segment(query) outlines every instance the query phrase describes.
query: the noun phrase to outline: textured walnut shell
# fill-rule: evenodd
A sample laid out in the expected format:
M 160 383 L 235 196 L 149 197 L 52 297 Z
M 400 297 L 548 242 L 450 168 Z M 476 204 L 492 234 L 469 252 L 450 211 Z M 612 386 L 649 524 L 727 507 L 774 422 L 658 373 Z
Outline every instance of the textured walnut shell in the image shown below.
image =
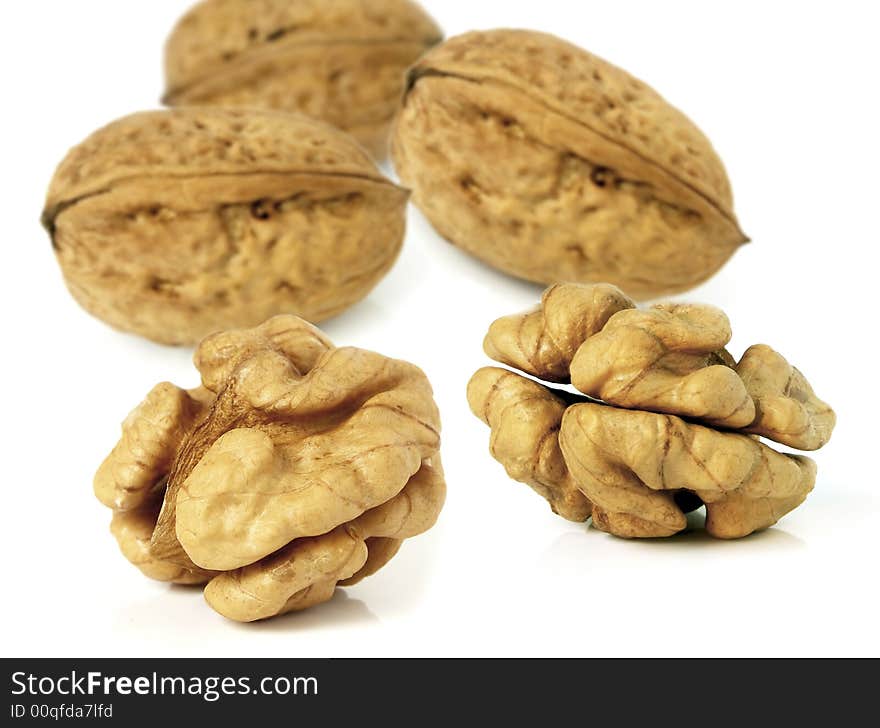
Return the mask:
M 492 428 L 490 451 L 512 478 L 527 483 L 548 500 L 554 512 L 577 522 L 591 517 L 595 527 L 622 537 L 665 537 L 687 528 L 686 512 L 705 504 L 707 532 L 719 538 L 737 538 L 768 527 L 802 503 L 815 484 L 816 464 L 804 456 L 778 453 L 759 440 L 759 435 L 803 450 L 815 450 L 829 441 L 836 419 L 830 407 L 818 399 L 802 374 L 768 346 L 752 346 L 737 363 L 724 348 L 732 337 L 729 320 L 719 309 L 700 305 L 660 304 L 641 311 L 619 290 L 609 285 L 561 284 L 547 290 L 538 309 L 494 322 L 483 346 L 491 357 L 536 378 L 573 386 L 578 392 L 556 389 L 512 371 L 493 367 L 478 370 L 468 386 L 468 400 L 474 413 Z
M 683 115 L 643 82 L 579 48 L 554 37 L 530 31 L 496 30 L 457 36 L 427 53 L 410 71 L 408 89 L 393 132 L 392 152 L 396 169 L 415 202 L 444 237 L 489 264 L 515 276 L 543 283 L 570 281 L 615 283 L 639 298 L 686 290 L 712 276 L 746 240 L 735 219 L 731 189 L 722 164 L 706 137 Z
M 206 0 L 195 5 L 177 24 L 166 45 L 166 103 L 170 105 L 243 106 L 302 112 L 349 132 L 378 158 L 385 157 L 390 124 L 404 89 L 406 69 L 429 48 L 442 40 L 442 31 L 417 3 L 407 0 Z
M 122 438 L 98 470 L 94 485 L 96 497 L 114 512 L 111 529 L 125 557 L 152 579 L 187 584 L 207 584 L 206 599 L 217 611 L 233 620 L 253 621 L 312 606 L 331 598 L 337 586 L 350 586 L 379 570 L 396 554 L 403 541 L 432 527 L 445 500 L 445 484 L 439 456 L 439 417 L 426 376 L 413 365 L 359 349 L 335 348 L 316 328 L 293 316 L 279 316 L 256 328 L 219 333 L 202 341 L 194 358 L 204 386 L 188 392 L 166 383 L 158 385 L 124 422 Z
M 403 242 L 408 194 L 388 181 L 353 140 L 325 124 L 298 115 L 249 110 L 185 109 L 134 114 L 99 130 L 67 155 L 51 182 L 43 218 L 71 293 L 85 309 L 117 328 L 170 344 L 193 344 L 209 333 L 232 326 L 252 326 L 278 313 L 294 313 L 314 322 L 331 317 L 362 299 L 393 265 Z

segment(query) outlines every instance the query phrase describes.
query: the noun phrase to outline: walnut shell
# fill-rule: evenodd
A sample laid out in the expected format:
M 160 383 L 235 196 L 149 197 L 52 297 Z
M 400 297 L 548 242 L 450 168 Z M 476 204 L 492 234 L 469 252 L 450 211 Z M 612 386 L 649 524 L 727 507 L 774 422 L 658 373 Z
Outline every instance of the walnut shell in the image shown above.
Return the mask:
M 489 264 L 515 276 L 542 283 L 566 281 L 615 283 L 640 298 L 686 290 L 711 277 L 746 239 L 734 216 L 732 194 L 724 167 L 706 137 L 683 115 L 643 82 L 579 48 L 549 35 L 530 31 L 498 30 L 456 36 L 429 52 L 410 70 L 408 88 L 392 134 L 392 156 L 402 182 L 413 190 L 413 199 L 443 237 Z
M 817 450 L 829 441 L 836 420 L 830 407 L 818 399 L 802 374 L 768 346 L 752 346 L 737 364 L 724 348 L 731 338 L 730 322 L 720 310 L 704 305 L 659 304 L 642 311 L 618 289 L 609 285 L 562 284 L 547 289 L 538 310 L 497 320 L 489 329 L 484 348 L 491 357 L 532 377 L 573 386 L 579 393 L 553 388 L 509 370 L 491 367 L 478 370 L 468 386 L 468 399 L 473 412 L 492 428 L 490 451 L 514 479 L 527 483 L 548 500 L 555 513 L 578 522 L 591 517 L 594 527 L 622 537 L 666 537 L 687 528 L 686 512 L 706 505 L 706 531 L 719 538 L 738 538 L 769 526 L 802 503 L 815 484 L 816 464 L 807 457 L 779 453 L 760 441 L 759 435 L 802 450 Z
M 150 578 L 177 583 L 205 584 L 209 604 L 230 620 L 253 621 L 309 607 L 331 598 L 337 586 L 350 586 L 379 570 L 395 555 L 404 540 L 432 528 L 445 500 L 445 483 L 439 455 L 439 416 L 427 378 L 416 366 L 358 349 L 334 347 L 319 330 L 295 316 L 278 316 L 254 329 L 226 331 L 203 340 L 194 356 L 203 386 L 188 392 L 168 383 L 158 385 L 124 422 L 122 438 L 98 470 L 94 484 L 96 497 L 114 512 L 111 529 L 127 559 Z
M 252 326 L 277 313 L 294 313 L 315 322 L 331 317 L 362 299 L 392 267 L 403 242 L 408 193 L 385 179 L 355 141 L 327 125 L 302 116 L 269 111 L 192 109 L 138 113 L 110 124 L 73 149 L 58 168 L 50 185 L 43 218 L 71 293 L 85 309 L 113 326 L 168 344 L 193 344 L 209 333 L 231 326 Z
M 353 135 L 377 158 L 385 157 L 390 124 L 404 89 L 406 69 L 429 48 L 442 40 L 442 31 L 417 3 L 407 0 L 206 0 L 195 5 L 177 24 L 166 45 L 166 92 L 163 101 L 169 105 L 244 106 L 302 112 L 331 124 Z

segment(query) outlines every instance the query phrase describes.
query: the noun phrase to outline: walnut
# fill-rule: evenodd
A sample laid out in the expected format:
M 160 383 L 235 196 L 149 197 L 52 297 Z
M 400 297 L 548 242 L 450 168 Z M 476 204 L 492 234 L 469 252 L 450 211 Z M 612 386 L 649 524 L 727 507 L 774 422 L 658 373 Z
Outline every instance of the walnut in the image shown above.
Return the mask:
M 170 105 L 237 106 L 260 107 L 304 113 L 327 122 L 353 135 L 378 158 L 386 156 L 389 127 L 403 93 L 406 69 L 429 48 L 442 40 L 442 31 L 417 3 L 410 0 L 207 0 L 196 4 L 180 19 L 167 42 L 165 58 L 167 89 L 163 101 Z
M 43 218 L 71 293 L 84 308 L 114 326 L 168 344 L 194 344 L 209 333 L 234 326 L 253 326 L 278 313 L 294 313 L 315 322 L 331 317 L 364 298 L 393 265 L 403 242 L 408 193 L 386 180 L 355 141 L 325 124 L 297 115 L 248 110 L 190 109 L 134 114 L 101 129 L 69 153 L 52 180 Z
M 413 199 L 441 235 L 471 254 L 509 274 L 537 282 L 612 282 L 642 299 L 689 289 L 713 275 L 746 240 L 734 213 L 732 191 L 723 165 L 703 132 L 644 83 L 599 58 L 558 38 L 533 31 L 494 30 L 456 36 L 425 54 L 410 71 L 408 89 L 392 135 L 392 156 L 402 182 L 413 191 Z
M 768 527 L 802 503 L 815 484 L 815 462 L 803 456 L 779 453 L 760 441 L 760 436 L 803 450 L 817 450 L 829 441 L 836 419 L 830 407 L 818 399 L 802 374 L 768 346 L 752 346 L 737 364 L 725 348 L 731 337 L 730 323 L 722 311 L 706 305 L 659 304 L 643 311 L 612 285 L 560 284 L 547 289 L 537 310 L 495 321 L 483 345 L 489 356 L 532 377 L 572 387 L 555 388 L 511 370 L 492 367 L 479 370 L 469 382 L 468 398 L 472 411 L 492 428 L 490 451 L 514 479 L 527 483 L 548 500 L 554 512 L 576 522 L 592 517 L 593 527 L 623 537 L 666 537 L 687 528 L 685 513 L 706 505 L 706 531 L 719 538 L 738 538 Z
M 96 497 L 114 512 L 111 529 L 126 557 L 150 578 L 182 584 L 207 584 L 205 595 L 211 607 L 230 619 L 252 622 L 328 601 L 337 586 L 349 586 L 376 572 L 394 556 L 403 541 L 432 527 L 444 502 L 445 486 L 439 453 L 439 416 L 426 375 L 413 365 L 354 348 L 335 348 L 319 330 L 295 316 L 278 316 L 254 329 L 225 331 L 203 340 L 194 358 L 203 386 L 189 392 L 167 383 L 159 384 L 124 422 L 122 438 L 98 470 L 94 484 Z

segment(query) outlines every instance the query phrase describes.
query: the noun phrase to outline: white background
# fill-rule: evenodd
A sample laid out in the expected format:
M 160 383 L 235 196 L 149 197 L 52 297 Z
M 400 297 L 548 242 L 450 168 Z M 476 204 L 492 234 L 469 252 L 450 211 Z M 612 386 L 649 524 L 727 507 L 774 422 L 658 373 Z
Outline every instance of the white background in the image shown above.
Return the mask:
M 443 417 L 449 501 L 437 529 L 408 543 L 387 569 L 315 610 L 247 627 L 227 622 L 204 604 L 199 591 L 151 583 L 123 559 L 107 529 L 110 515 L 91 495 L 91 474 L 117 439 L 119 422 L 158 380 L 195 385 L 189 350 L 164 348 L 111 330 L 79 309 L 67 293 L 38 219 L 48 179 L 68 148 L 111 119 L 156 104 L 161 91 L 161 44 L 187 0 L 55 0 L 2 3 L 2 246 L 3 517 L 2 651 L 5 656 L 460 656 L 878 655 L 878 546 L 880 527 L 876 294 L 880 176 L 876 22 L 869 2 L 536 2 L 427 0 L 449 35 L 473 28 L 530 27 L 558 33 L 642 77 L 693 118 L 710 137 L 728 166 L 743 227 L 753 239 L 714 280 L 682 298 L 724 307 L 734 323 L 734 354 L 759 341 L 771 344 L 801 368 L 840 416 L 833 442 L 818 454 L 818 485 L 806 504 L 769 531 L 738 542 L 715 542 L 697 532 L 660 542 L 626 542 L 557 518 L 527 486 L 511 481 L 488 453 L 488 429 L 469 413 L 464 394 L 469 375 L 485 363 L 480 341 L 490 320 L 536 303 L 541 289 L 497 274 L 442 241 L 413 209 L 404 253 L 395 269 L 364 303 L 323 327 L 335 341 L 415 361 L 432 379 Z

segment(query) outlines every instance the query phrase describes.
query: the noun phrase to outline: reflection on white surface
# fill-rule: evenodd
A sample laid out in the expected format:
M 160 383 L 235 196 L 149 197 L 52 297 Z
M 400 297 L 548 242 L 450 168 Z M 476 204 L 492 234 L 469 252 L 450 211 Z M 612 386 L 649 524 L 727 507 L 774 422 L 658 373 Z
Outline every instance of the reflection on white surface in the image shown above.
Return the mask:
M 245 624 L 228 620 L 213 611 L 204 601 L 201 587 L 157 586 L 150 597 L 120 604 L 113 612 L 112 629 L 128 633 L 135 632 L 145 643 L 155 639 L 161 643 L 167 641 L 169 632 L 174 634 L 175 650 L 196 647 L 217 634 L 218 627 L 224 630 L 245 630 L 254 635 L 276 632 L 288 633 L 294 635 L 302 631 L 340 630 L 349 627 L 361 628 L 381 622 L 363 601 L 351 597 L 343 589 L 338 589 L 332 599 L 322 605 L 300 612 L 294 612 L 269 620 Z M 179 623 L 186 623 L 186 630 L 176 629 Z
M 276 618 L 248 624 L 233 623 L 233 627 L 261 633 L 271 632 L 296 634 L 299 630 L 322 630 L 352 627 L 365 628 L 372 625 L 378 625 L 380 620 L 367 606 L 365 602 L 352 598 L 344 589 L 337 589 L 332 599 L 325 603 L 304 611 L 291 613 Z
M 798 549 L 806 547 L 805 541 L 777 526 L 755 533 L 743 539 L 727 540 L 711 537 L 702 526 L 704 518 L 691 513 L 688 518 L 690 528 L 672 537 L 657 539 L 622 539 L 599 531 L 584 524 L 581 530 L 570 531 L 558 537 L 550 547 L 541 552 L 540 560 L 548 564 L 581 560 L 588 556 L 591 560 L 602 553 L 619 552 L 618 556 L 636 557 L 643 560 L 653 558 L 666 559 L 671 551 L 678 551 L 698 557 L 708 551 L 712 551 L 712 558 L 716 558 L 725 551 L 730 555 L 737 554 L 741 556 L 750 553 Z

